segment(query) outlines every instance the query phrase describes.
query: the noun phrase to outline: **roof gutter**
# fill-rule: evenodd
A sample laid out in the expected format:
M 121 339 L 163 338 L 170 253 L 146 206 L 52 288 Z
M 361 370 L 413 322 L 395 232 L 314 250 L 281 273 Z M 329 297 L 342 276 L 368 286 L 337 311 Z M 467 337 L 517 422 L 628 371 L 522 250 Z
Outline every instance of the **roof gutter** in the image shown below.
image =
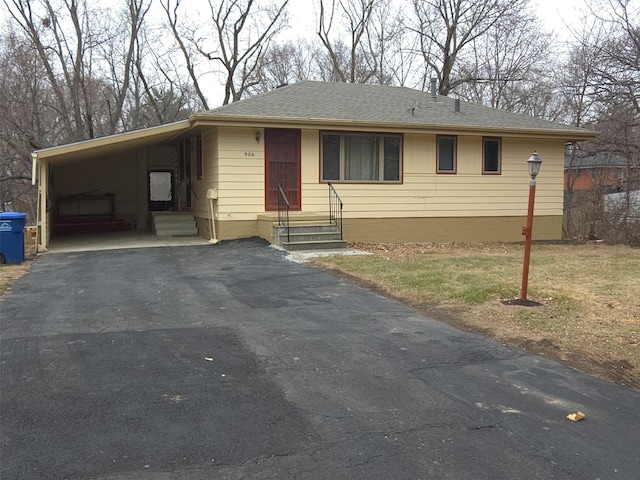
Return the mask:
M 592 140 L 597 137 L 598 132 L 581 129 L 558 130 L 554 129 L 529 129 L 502 127 L 483 127 L 459 125 L 444 125 L 414 124 L 387 122 L 356 122 L 348 120 L 335 120 L 315 118 L 283 118 L 248 116 L 230 116 L 224 115 L 214 116 L 210 114 L 195 114 L 190 117 L 193 126 L 238 126 L 245 125 L 269 127 L 275 125 L 284 125 L 334 128 L 338 127 L 359 130 L 378 131 L 382 129 L 395 132 L 438 133 L 464 132 L 475 135 L 479 135 L 491 133 L 498 133 L 502 136 L 519 137 L 555 138 L 570 141 Z

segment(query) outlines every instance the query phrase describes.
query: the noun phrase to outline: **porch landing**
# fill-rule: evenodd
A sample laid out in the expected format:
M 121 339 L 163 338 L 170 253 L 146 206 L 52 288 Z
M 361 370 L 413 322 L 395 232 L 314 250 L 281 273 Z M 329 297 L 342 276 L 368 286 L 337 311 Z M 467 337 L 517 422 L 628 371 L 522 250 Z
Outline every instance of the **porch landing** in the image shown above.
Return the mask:
M 290 223 L 299 222 L 318 223 L 316 222 L 326 223 L 329 221 L 329 217 L 327 213 L 309 212 L 290 211 L 289 214 Z M 266 212 L 257 216 L 259 222 L 265 222 L 278 223 L 278 212 L 274 211 L 275 212 Z
M 258 216 L 258 229 L 261 237 L 267 239 L 272 244 L 289 251 L 306 250 L 342 250 L 347 248 L 347 242 L 342 239 L 342 234 L 338 225 L 330 221 L 329 215 L 311 212 L 289 212 L 289 230 L 283 225 L 278 225 L 278 212 L 269 212 Z

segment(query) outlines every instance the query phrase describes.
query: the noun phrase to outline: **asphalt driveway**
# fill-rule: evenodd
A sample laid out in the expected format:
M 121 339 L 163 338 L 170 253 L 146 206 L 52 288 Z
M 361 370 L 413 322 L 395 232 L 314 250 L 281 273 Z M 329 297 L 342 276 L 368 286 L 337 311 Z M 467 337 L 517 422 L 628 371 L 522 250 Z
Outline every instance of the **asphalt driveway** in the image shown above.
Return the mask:
M 637 479 L 640 471 L 640 395 L 617 385 L 590 377 L 546 359 L 535 357 L 429 319 L 409 307 L 354 286 L 321 271 L 287 261 L 283 253 L 254 240 L 195 247 L 174 247 L 42 255 L 0 304 L 0 479 L 417 479 Z M 588 416 L 583 422 L 570 422 L 565 416 L 580 409 Z

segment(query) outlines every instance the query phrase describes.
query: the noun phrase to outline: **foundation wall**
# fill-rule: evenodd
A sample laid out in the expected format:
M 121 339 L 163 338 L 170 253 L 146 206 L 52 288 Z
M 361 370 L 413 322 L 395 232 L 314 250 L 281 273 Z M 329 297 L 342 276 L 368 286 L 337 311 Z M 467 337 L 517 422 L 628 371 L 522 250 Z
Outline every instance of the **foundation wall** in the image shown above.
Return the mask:
M 526 223 L 526 217 L 454 217 L 450 218 L 380 218 L 344 219 L 343 235 L 346 241 L 355 242 L 402 243 L 415 242 L 462 242 L 466 243 L 481 242 L 516 242 L 523 241 L 522 228 Z M 273 222 L 259 221 L 216 221 L 217 237 L 222 240 L 253 237 L 258 236 L 273 243 Z M 533 233 L 533 240 L 560 240 L 562 236 L 562 216 L 542 216 L 534 218 Z M 205 219 L 198 219 L 199 231 L 203 233 L 208 232 L 204 225 Z

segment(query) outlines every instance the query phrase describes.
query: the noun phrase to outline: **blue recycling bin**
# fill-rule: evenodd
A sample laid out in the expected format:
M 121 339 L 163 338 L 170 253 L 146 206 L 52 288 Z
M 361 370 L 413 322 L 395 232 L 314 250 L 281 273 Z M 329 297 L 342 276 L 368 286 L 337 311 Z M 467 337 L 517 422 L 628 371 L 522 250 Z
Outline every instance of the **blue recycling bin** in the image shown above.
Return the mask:
M 15 212 L 2 212 L 0 215 L 0 263 L 19 263 L 23 262 L 25 258 L 24 249 L 24 230 L 27 217 L 27 213 Z

